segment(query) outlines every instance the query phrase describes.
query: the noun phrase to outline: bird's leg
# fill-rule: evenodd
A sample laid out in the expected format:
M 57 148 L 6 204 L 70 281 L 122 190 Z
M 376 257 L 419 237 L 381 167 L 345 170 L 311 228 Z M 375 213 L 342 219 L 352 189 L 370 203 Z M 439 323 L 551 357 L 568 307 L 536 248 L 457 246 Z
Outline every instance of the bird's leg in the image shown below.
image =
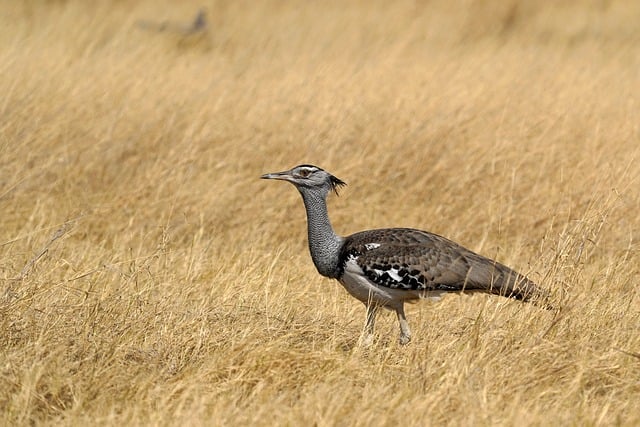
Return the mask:
M 366 305 L 366 320 L 363 337 L 362 338 L 362 344 L 367 347 L 373 343 L 374 333 L 375 319 L 378 310 L 378 306 L 374 302 L 370 301 Z
M 399 342 L 402 346 L 408 344 L 411 340 L 411 333 L 404 311 L 404 306 L 402 303 L 396 310 L 397 315 L 400 327 L 400 335 Z

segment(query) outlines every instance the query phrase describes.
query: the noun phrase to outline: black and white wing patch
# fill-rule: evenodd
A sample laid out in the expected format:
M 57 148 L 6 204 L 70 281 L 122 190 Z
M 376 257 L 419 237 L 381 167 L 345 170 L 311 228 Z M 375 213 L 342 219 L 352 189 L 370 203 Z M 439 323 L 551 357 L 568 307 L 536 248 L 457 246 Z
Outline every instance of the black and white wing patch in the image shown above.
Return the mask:
M 360 265 L 368 279 L 377 284 L 394 289 L 406 289 L 419 290 L 424 289 L 425 280 L 418 270 L 407 270 L 408 266 L 395 265 L 389 266 L 375 265 L 370 268 Z

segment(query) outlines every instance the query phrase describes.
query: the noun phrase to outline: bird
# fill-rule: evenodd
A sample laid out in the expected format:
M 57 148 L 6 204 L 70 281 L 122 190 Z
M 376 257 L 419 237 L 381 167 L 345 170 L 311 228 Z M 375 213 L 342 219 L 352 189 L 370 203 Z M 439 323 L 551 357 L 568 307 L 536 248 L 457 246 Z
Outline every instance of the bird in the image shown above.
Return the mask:
M 301 164 L 289 170 L 264 174 L 260 178 L 286 181 L 294 185 L 301 195 L 306 210 L 308 243 L 312 260 L 318 272 L 323 276 L 339 281 L 350 294 L 366 306 L 365 324 L 361 338 L 366 346 L 373 342 L 376 315 L 381 308 L 395 311 L 400 327 L 399 344 L 404 345 L 411 341 L 411 332 L 404 310 L 404 302 L 416 302 L 420 299 L 438 300 L 446 293 L 482 292 L 536 303 L 549 308 L 545 302 L 549 296 L 548 292 L 523 275 L 496 261 L 478 254 L 440 235 L 412 228 L 386 228 L 363 231 L 344 237 L 336 234 L 329 218 L 326 199 L 331 192 L 336 194 L 346 183 L 323 169 L 309 164 Z

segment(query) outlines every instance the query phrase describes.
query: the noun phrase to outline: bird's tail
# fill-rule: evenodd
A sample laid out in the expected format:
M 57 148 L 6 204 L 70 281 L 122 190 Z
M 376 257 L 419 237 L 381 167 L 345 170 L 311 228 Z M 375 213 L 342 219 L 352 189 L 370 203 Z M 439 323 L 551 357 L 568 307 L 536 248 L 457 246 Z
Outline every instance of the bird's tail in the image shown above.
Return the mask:
M 525 302 L 529 302 L 546 309 L 554 309 L 550 302 L 550 293 L 536 284 L 525 276 L 517 272 L 502 264 L 496 262 L 494 265 L 494 270 L 492 275 L 491 286 L 486 290 L 490 293 L 520 300 Z
M 508 298 L 512 298 L 531 303 L 549 309 L 553 309 L 549 292 L 536 284 L 525 276 L 498 262 L 474 253 L 467 253 L 465 257 L 465 261 L 469 267 L 467 274 L 465 288 L 472 291 L 479 291 L 503 296 Z

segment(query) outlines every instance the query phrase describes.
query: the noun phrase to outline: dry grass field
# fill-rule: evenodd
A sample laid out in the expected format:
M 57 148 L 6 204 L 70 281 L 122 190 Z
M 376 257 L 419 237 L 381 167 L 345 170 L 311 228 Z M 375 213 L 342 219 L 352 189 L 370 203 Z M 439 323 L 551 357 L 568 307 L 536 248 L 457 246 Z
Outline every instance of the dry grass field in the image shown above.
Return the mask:
M 313 2 L 269 1 L 4 1 L 0 7 L 0 425 L 277 425 L 358 426 L 381 425 L 640 425 L 640 4 L 636 1 L 473 0 Z M 307 250 L 304 208 L 292 185 L 259 180 L 260 174 L 286 169 L 300 163 L 318 164 L 350 184 L 328 203 L 335 229 L 343 235 L 375 227 L 408 226 L 433 231 L 518 269 L 551 291 L 557 312 L 489 295 L 449 296 L 439 303 L 410 304 L 407 314 L 415 336 L 409 346 L 398 346 L 396 317 L 390 311 L 380 316 L 373 346 L 359 347 L 365 308 L 336 283 L 317 275 Z M 204 5 L 209 27 L 193 34 L 181 31 Z

